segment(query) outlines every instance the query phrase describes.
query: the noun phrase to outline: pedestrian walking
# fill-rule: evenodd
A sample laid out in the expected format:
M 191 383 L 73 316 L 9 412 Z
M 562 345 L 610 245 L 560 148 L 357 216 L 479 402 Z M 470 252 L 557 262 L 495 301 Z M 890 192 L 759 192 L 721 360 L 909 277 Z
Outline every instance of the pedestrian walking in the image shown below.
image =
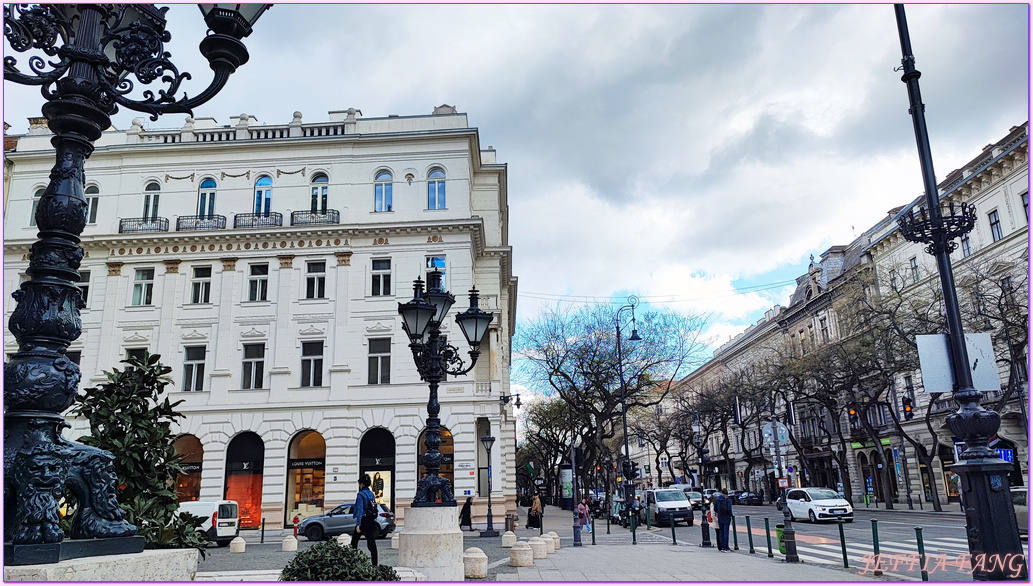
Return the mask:
M 472 497 L 468 497 L 460 512 L 459 522 L 459 526 L 461 530 L 464 526 L 468 526 L 470 531 L 474 531 L 471 518 L 472 501 Z
M 718 526 L 717 538 L 719 551 L 730 552 L 729 541 L 729 530 L 733 514 L 731 500 L 728 496 L 728 489 L 723 487 L 714 500 L 714 510 L 717 516 Z
M 538 494 L 535 494 L 533 498 L 532 504 L 527 517 L 527 522 L 525 526 L 526 529 L 535 528 L 540 528 L 541 526 L 542 505 Z
M 591 509 L 588 497 L 584 497 L 577 507 L 579 524 L 587 531 L 591 531 L 589 520 L 589 517 Z
M 371 562 L 374 567 L 378 565 L 378 556 L 376 540 L 380 528 L 377 522 L 377 508 L 372 491 L 370 490 L 371 480 L 369 474 L 363 474 L 358 481 L 359 487 L 353 512 L 353 516 L 355 520 L 355 527 L 351 541 L 351 548 L 357 549 L 360 537 L 364 534 L 370 554 Z

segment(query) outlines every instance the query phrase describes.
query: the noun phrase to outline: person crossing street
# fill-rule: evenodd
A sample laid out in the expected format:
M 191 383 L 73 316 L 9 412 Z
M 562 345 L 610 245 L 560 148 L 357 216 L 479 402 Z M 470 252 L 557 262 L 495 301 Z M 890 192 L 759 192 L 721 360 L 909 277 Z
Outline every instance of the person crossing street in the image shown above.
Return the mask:
M 714 504 L 714 510 L 716 514 L 718 523 L 717 539 L 718 550 L 724 552 L 730 552 L 729 541 L 729 530 L 733 514 L 731 500 L 728 496 L 728 492 L 727 488 L 722 488 L 719 494 L 715 497 Z

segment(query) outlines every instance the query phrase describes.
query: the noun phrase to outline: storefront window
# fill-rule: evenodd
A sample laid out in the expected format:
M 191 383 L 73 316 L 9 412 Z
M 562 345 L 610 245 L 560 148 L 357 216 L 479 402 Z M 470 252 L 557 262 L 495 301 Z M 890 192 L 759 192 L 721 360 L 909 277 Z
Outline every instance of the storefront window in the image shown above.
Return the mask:
M 227 466 L 224 499 L 237 501 L 241 528 L 260 529 L 262 516 L 262 492 L 264 457 L 264 443 L 258 435 L 252 432 L 244 432 L 233 438 L 227 449 Z
M 176 490 L 179 502 L 200 500 L 201 477 L 203 454 L 203 448 L 198 438 L 192 435 L 185 435 L 178 438 L 173 444 L 176 454 L 183 456 L 181 463 L 184 472 L 177 475 Z
M 305 431 L 300 433 L 292 440 L 289 451 L 287 466 L 287 500 L 285 523 L 290 524 L 295 516 L 304 517 L 322 514 L 324 510 L 325 466 L 326 444 L 321 435 L 313 431 Z
M 394 436 L 387 430 L 382 428 L 373 428 L 364 434 L 360 443 L 360 469 L 361 473 L 369 474 L 372 481 L 371 489 L 377 502 L 394 511 L 394 489 L 395 447 Z

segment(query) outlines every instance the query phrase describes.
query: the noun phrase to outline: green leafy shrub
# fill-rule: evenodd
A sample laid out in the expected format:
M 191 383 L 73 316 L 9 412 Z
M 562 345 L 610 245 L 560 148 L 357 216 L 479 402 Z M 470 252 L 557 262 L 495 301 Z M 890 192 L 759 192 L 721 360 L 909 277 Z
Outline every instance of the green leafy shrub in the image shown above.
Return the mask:
M 334 540 L 320 542 L 297 553 L 281 572 L 279 581 L 400 581 L 400 577 L 390 566 L 380 565 L 374 567 L 365 553 L 347 546 L 343 547 Z
M 142 358 L 131 357 L 121 362 L 128 364 L 124 371 L 104 372 L 109 381 L 97 387 L 88 388 L 78 395 L 72 413 L 89 419 L 90 434 L 79 439 L 82 443 L 110 451 L 114 456 L 114 470 L 118 480 L 117 499 L 129 522 L 137 526 L 137 534 L 145 537 L 145 547 L 149 549 L 176 548 L 197 548 L 204 555 L 208 539 L 196 530 L 204 522 L 204 518 L 189 514 L 177 515 L 179 504 L 175 489 L 178 474 L 183 473 L 180 456 L 175 453 L 171 424 L 185 416 L 175 410 L 182 400 L 171 405 L 167 397 L 162 400 L 165 387 L 173 382 L 167 375 L 173 370 L 160 362 L 160 355 L 145 353 Z

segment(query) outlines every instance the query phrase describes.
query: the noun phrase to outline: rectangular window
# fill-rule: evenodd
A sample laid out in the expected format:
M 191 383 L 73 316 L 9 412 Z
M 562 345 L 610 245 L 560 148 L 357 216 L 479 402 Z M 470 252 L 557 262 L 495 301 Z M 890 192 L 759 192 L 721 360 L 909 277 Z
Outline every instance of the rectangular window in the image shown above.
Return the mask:
M 827 322 L 827 318 L 820 318 L 819 321 L 820 329 L 823 342 L 829 342 L 829 331 Z
M 268 282 L 269 264 L 254 264 L 249 266 L 249 284 L 248 301 L 266 301 L 268 292 Z
M 75 364 L 80 365 L 81 363 L 81 351 L 74 351 L 68 350 L 65 354 L 68 359 Z
M 323 341 L 315 342 L 302 342 L 302 349 L 301 378 L 301 387 L 322 387 L 323 350 Z
M 136 358 L 142 361 L 145 357 L 146 349 L 142 348 L 135 348 L 131 349 L 126 349 L 126 358 Z
M 441 281 L 443 289 L 447 290 L 449 288 L 446 285 L 447 282 L 445 278 L 446 274 L 446 258 L 443 256 L 426 256 L 426 279 L 429 283 L 429 275 L 436 270 L 441 273 Z
M 387 296 L 391 295 L 391 263 L 390 259 L 374 259 L 372 262 L 372 271 L 371 296 Z
M 963 257 L 967 257 L 971 255 L 972 252 L 969 234 L 966 234 L 961 237 L 961 245 Z
M 996 242 L 1003 238 L 1003 234 L 999 215 L 997 209 L 988 214 L 988 218 L 990 226 L 993 241 Z
M 391 338 L 378 338 L 369 340 L 368 375 L 368 384 L 372 385 L 383 384 L 390 384 L 390 362 Z
M 184 371 L 182 385 L 182 391 L 203 391 L 204 365 L 206 350 L 206 346 L 191 346 L 185 348 Z
M 1029 220 L 1028 205 L 1029 205 L 1028 200 L 1029 199 L 1028 195 L 1028 191 L 1021 194 L 1020 197 L 1023 207 L 1024 211 L 1024 215 L 1028 224 Z
M 97 215 L 99 200 L 99 196 L 93 196 L 91 197 L 87 196 L 86 198 L 88 206 L 87 215 L 88 220 L 87 221 L 88 224 L 95 224 L 97 219 Z
M 154 281 L 154 268 L 147 269 L 136 269 L 135 273 L 132 306 L 144 306 L 151 305 Z
M 77 284 L 81 292 L 82 299 L 84 304 L 88 304 L 89 298 L 89 291 L 90 271 L 83 271 L 79 271 L 80 278 Z
M 307 262 L 306 267 L 307 276 L 306 283 L 306 298 L 310 299 L 325 298 L 325 270 L 326 264 L 323 260 L 319 262 Z
M 890 285 L 893 290 L 898 290 L 898 276 L 896 270 L 891 270 L 889 275 L 890 277 Z
M 914 396 L 914 391 L 913 378 L 909 375 L 904 375 L 904 382 L 905 390 L 909 396 Z
M 206 304 L 210 303 L 210 295 L 212 267 L 193 267 L 192 289 L 191 302 L 194 304 Z
M 917 261 L 917 257 L 912 257 L 909 261 L 910 269 L 912 274 L 913 282 L 917 283 L 919 279 L 919 269 Z
M 265 344 L 243 344 L 243 364 L 241 389 L 263 389 L 264 363 Z

